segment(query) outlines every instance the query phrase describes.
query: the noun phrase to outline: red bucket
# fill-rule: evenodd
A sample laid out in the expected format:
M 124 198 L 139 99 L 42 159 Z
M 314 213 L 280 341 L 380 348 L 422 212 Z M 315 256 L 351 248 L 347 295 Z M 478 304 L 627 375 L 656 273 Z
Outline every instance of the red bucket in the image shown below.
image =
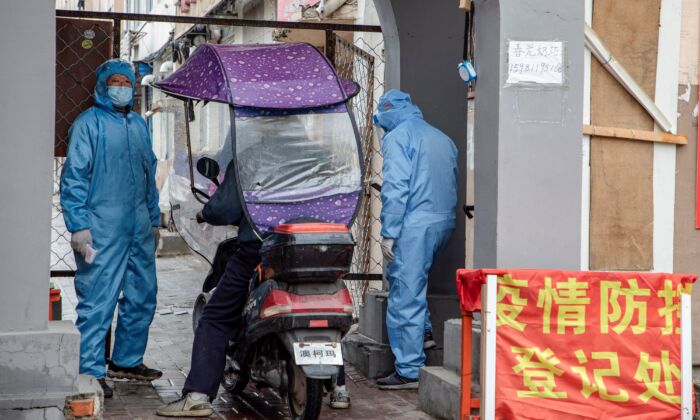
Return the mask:
M 56 288 L 51 288 L 49 298 L 49 320 L 61 320 L 62 318 L 61 293 L 60 289 Z

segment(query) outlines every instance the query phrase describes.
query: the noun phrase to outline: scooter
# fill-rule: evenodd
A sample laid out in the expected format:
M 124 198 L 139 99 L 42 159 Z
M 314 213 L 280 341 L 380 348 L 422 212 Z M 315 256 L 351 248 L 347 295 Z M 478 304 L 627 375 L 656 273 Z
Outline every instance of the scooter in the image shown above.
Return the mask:
M 341 278 L 349 272 L 354 247 L 354 243 L 348 228 L 341 224 L 319 223 L 307 220 L 278 225 L 264 238 L 261 253 L 262 263 L 257 273 L 250 281 L 249 296 L 243 312 L 244 324 L 241 334 L 229 343 L 226 365 L 222 386 L 232 394 L 241 394 L 251 380 L 259 387 L 271 387 L 285 397 L 292 419 L 317 419 L 320 414 L 324 389 L 332 389 L 339 368 L 343 363 L 341 340 L 352 324 L 353 306 L 349 292 Z M 200 295 L 195 302 L 193 322 L 195 328 L 205 306 L 224 270 L 227 260 L 237 249 L 238 243 L 234 238 L 220 244 Z M 214 181 L 219 171 L 199 171 L 207 178 Z M 219 165 L 210 162 L 209 170 Z
M 231 338 L 222 386 L 233 393 L 241 393 L 250 381 L 261 387 L 274 387 L 286 400 L 293 419 L 318 419 L 324 385 L 330 389 L 342 363 L 341 338 L 350 328 L 353 316 L 353 304 L 342 277 L 349 273 L 355 244 L 349 231 L 364 197 L 364 160 L 360 134 L 350 101 L 361 89 L 354 81 L 340 77 L 323 53 L 310 44 L 298 43 L 238 45 L 201 44 L 179 69 L 153 86 L 165 94 L 183 101 L 184 139 L 176 139 L 172 171 L 168 177 L 173 224 L 195 252 L 206 258 L 213 254 L 212 270 L 205 282 L 194 311 L 195 326 L 229 259 L 239 245 L 234 239 L 223 240 L 211 230 L 192 222 L 208 198 L 207 180 L 217 185 L 220 167 L 234 161 L 236 184 L 247 221 L 262 240 L 261 263 L 257 275 L 250 279 L 249 296 L 244 309 L 240 336 Z M 195 108 L 209 108 L 215 119 L 195 128 L 199 134 L 220 124 L 221 139 L 191 138 L 190 123 L 195 121 Z M 194 174 L 195 156 L 199 157 L 196 167 L 201 177 Z M 209 246 L 218 243 L 216 252 Z M 370 121 L 367 114 L 359 120 Z

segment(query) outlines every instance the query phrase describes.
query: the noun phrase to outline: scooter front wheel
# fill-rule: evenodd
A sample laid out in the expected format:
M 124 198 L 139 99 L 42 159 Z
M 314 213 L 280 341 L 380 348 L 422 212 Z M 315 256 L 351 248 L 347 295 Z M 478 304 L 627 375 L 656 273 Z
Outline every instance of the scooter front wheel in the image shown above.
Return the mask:
M 287 395 L 287 402 L 292 420 L 315 420 L 319 418 L 322 406 L 323 392 L 323 380 L 313 379 L 307 378 L 302 369 L 291 360 L 288 366 L 289 384 Z
M 209 301 L 211 297 L 211 293 L 203 293 L 205 292 L 199 294 L 195 301 L 193 309 L 192 320 L 193 332 L 196 332 L 197 327 L 201 318 L 203 314 L 204 308 Z

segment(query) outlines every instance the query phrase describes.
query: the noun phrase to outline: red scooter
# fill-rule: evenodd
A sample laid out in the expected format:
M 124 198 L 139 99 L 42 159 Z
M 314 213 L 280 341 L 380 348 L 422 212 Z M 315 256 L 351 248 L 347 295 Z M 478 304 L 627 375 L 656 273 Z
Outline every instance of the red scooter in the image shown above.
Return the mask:
M 292 419 L 317 419 L 321 411 L 324 388 L 331 390 L 339 368 L 343 364 L 341 340 L 352 324 L 353 304 L 342 277 L 349 272 L 354 243 L 346 226 L 339 224 L 305 222 L 278 225 L 264 240 L 261 250 L 262 263 L 256 275 L 251 279 L 249 297 L 244 310 L 244 327 L 240 336 L 230 342 L 227 353 L 227 361 L 222 386 L 232 394 L 240 394 L 251 380 L 259 387 L 272 387 L 285 397 Z M 196 300 L 193 321 L 194 328 L 225 267 L 227 258 L 236 251 L 238 240 L 232 239 L 221 243 L 214 259 L 212 269 L 205 280 L 202 293 Z
M 223 385 L 229 392 L 240 393 L 251 380 L 259 386 L 275 388 L 287 401 L 293 419 L 318 419 L 324 386 L 330 388 L 343 363 L 340 340 L 352 323 L 354 305 L 342 279 L 350 270 L 354 245 L 349 229 L 361 204 L 364 171 L 359 132 L 349 102 L 360 89 L 353 81 L 340 78 L 327 58 L 315 47 L 300 42 L 266 45 L 200 45 L 182 67 L 154 86 L 168 95 L 184 100 L 185 142 L 177 140 L 169 185 L 174 224 L 191 247 L 204 256 L 210 256 L 212 244 L 217 244 L 211 271 L 196 302 L 193 321 L 195 326 L 230 257 L 239 245 L 235 239 L 215 240 L 232 232 L 200 227 L 192 221 L 211 191 L 209 182 L 218 185 L 220 168 L 233 164 L 238 191 L 246 220 L 262 241 L 261 263 L 257 275 L 250 279 L 249 297 L 245 306 L 241 334 L 230 341 Z M 197 114 L 210 116 L 194 125 L 193 136 L 189 127 Z M 196 167 L 200 177 L 194 171 L 195 156 L 199 158 Z

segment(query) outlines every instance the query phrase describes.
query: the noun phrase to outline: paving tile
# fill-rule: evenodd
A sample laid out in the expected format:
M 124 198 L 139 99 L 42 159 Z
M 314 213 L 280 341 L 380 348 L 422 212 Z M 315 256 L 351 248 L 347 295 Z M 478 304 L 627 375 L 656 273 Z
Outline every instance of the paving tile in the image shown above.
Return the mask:
M 152 383 L 135 383 L 127 381 L 110 381 L 115 391 L 115 397 L 105 402 L 104 418 L 109 420 L 160 419 L 155 414 L 155 409 L 162 404 L 178 398 L 189 369 L 193 332 L 191 326 L 191 315 L 155 315 L 149 334 L 149 341 L 144 361 L 147 365 L 163 370 L 163 377 Z M 322 420 L 369 419 L 406 419 L 427 420 L 432 419 L 417 408 L 418 398 L 416 391 L 379 391 L 373 382 L 366 379 L 349 364 L 346 368 L 348 386 L 353 406 L 347 410 L 332 410 L 328 405 L 328 397 L 324 397 L 324 406 L 321 416 Z M 201 282 L 209 268 L 196 257 L 174 257 L 157 259 L 159 285 L 158 310 L 166 308 L 190 309 L 201 288 Z M 267 390 L 259 390 L 250 385 L 241 398 L 222 391 L 214 403 L 215 413 L 210 419 L 256 420 L 260 419 L 279 420 L 287 418 L 285 404 L 279 396 Z M 58 279 L 62 290 L 64 319 L 76 320 L 74 307 L 77 300 L 72 279 Z

